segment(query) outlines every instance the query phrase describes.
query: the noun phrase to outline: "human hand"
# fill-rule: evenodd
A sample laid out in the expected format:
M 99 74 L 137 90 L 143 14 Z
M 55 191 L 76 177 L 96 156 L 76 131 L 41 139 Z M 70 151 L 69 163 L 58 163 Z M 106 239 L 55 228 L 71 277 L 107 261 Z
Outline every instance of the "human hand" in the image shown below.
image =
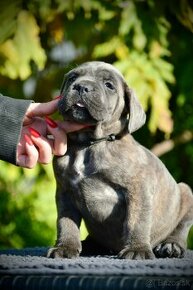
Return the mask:
M 79 124 L 58 121 L 54 121 L 46 116 L 53 113 L 57 110 L 57 106 L 58 100 L 54 100 L 47 103 L 33 103 L 29 106 L 24 118 L 23 125 L 21 132 L 21 136 L 17 148 L 17 165 L 23 167 L 29 168 L 33 168 L 38 162 L 41 163 L 46 164 L 51 162 L 53 154 L 60 156 L 64 155 L 67 149 L 67 138 L 66 133 L 75 131 L 84 128 L 84 126 Z M 50 140 L 49 136 L 53 137 Z

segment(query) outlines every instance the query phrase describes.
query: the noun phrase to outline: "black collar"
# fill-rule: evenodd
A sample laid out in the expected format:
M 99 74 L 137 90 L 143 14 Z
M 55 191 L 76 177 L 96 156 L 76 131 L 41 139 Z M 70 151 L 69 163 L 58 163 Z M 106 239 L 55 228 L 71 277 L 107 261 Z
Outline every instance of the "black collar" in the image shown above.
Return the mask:
M 111 134 L 109 135 L 108 136 L 97 139 L 91 138 L 87 140 L 86 139 L 81 141 L 76 139 L 74 139 L 74 140 L 70 138 L 69 141 L 70 143 L 71 141 L 74 145 L 74 143 L 78 145 L 78 143 L 81 147 L 81 145 L 85 147 L 88 147 L 101 142 L 103 141 L 107 141 L 111 142 L 116 140 L 120 138 L 114 134 Z
M 93 145 L 100 142 L 105 141 L 110 141 L 111 142 L 116 140 L 117 139 L 116 135 L 112 134 L 108 135 L 108 136 L 97 139 L 91 139 L 87 141 L 89 145 Z

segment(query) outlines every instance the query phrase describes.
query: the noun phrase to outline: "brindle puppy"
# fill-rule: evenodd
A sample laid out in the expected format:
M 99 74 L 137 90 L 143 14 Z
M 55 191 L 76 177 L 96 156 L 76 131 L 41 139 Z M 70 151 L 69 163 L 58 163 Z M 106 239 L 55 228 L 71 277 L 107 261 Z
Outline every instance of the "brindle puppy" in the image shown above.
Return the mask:
M 90 236 L 93 241 L 117 254 L 119 258 L 136 259 L 147 259 L 156 257 L 182 257 L 186 246 L 186 240 L 189 229 L 193 221 L 193 196 L 190 188 L 184 183 L 177 184 L 162 162 L 148 150 L 136 142 L 130 134 L 142 126 L 145 121 L 145 114 L 133 91 L 127 85 L 122 75 L 112 65 L 102 62 L 87 62 L 67 73 L 61 92 L 62 98 L 59 103 L 59 110 L 65 119 L 89 125 L 86 129 L 68 135 L 68 150 L 65 156 L 55 158 L 54 163 L 55 176 L 57 181 L 57 189 L 56 198 L 58 215 L 57 224 L 58 232 L 56 245 L 48 251 L 48 257 L 77 257 L 81 252 L 81 246 L 79 228 L 82 217 L 85 222 Z

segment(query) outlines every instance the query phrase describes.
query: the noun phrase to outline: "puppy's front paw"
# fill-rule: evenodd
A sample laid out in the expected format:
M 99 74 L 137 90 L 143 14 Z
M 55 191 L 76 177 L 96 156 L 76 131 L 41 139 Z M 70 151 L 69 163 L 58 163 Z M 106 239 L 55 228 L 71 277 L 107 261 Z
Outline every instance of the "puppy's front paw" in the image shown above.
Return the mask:
M 118 257 L 118 258 L 123 259 L 130 259 L 137 260 L 150 259 L 154 259 L 155 257 L 151 249 L 142 249 L 144 248 L 138 249 L 132 249 L 131 247 L 127 246 L 124 249 L 119 252 Z
M 80 241 L 76 246 L 75 243 L 74 243 L 67 242 L 69 243 L 61 243 L 52 248 L 49 249 L 47 253 L 47 257 L 50 258 L 76 258 L 80 255 L 81 249 L 81 245 Z
M 158 258 L 182 258 L 184 255 L 185 250 L 176 242 L 166 242 L 168 241 L 161 243 L 157 246 L 154 249 L 155 256 Z

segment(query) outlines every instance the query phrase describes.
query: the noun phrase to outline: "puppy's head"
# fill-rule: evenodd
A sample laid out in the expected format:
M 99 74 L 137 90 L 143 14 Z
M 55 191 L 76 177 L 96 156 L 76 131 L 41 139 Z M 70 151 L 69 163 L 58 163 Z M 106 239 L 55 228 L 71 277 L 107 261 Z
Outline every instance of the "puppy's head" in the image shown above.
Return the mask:
M 93 61 L 85 63 L 70 71 L 65 77 L 61 92 L 62 98 L 59 102 L 59 110 L 65 120 L 96 126 L 100 124 L 104 129 L 108 127 L 115 127 L 113 133 L 118 134 L 127 123 L 129 133 L 132 133 L 142 126 L 145 122 L 145 113 L 142 108 L 134 93 L 127 85 L 122 75 L 116 68 L 109 64 L 102 62 Z

